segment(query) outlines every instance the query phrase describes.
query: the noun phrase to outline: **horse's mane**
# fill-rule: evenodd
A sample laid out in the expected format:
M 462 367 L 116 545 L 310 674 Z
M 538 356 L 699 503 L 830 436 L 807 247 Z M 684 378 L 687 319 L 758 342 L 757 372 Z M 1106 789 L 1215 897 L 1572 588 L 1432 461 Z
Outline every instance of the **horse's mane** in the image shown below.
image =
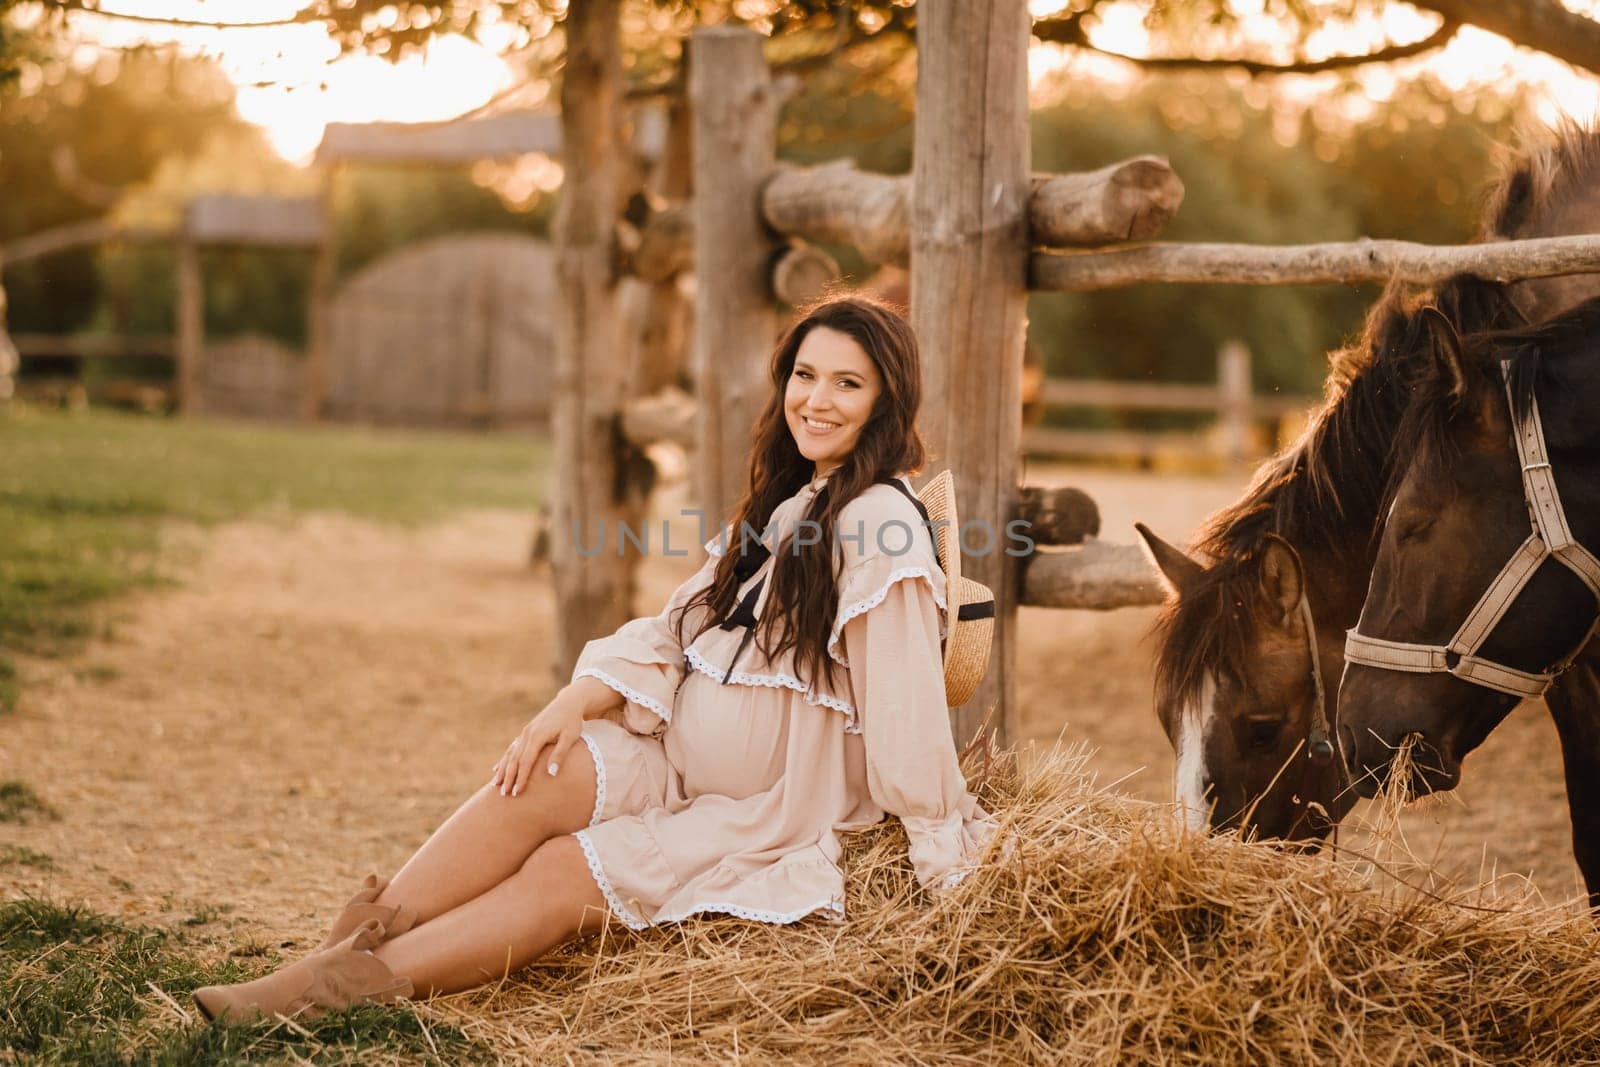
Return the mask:
M 1595 297 L 1543 322 L 1462 337 L 1461 341 L 1470 371 L 1481 375 L 1495 393 L 1505 387 L 1513 417 L 1519 418 L 1527 414 L 1536 390 L 1552 369 L 1567 359 L 1592 357 L 1593 340 L 1600 331 L 1600 297 Z M 1431 368 L 1419 376 L 1395 434 L 1395 446 L 1408 457 L 1408 467 L 1414 464 L 1425 470 L 1447 470 L 1455 461 L 1460 449 L 1459 418 L 1472 399 L 1461 394 L 1454 374 L 1443 361 L 1432 361 Z M 1404 469 L 1398 469 L 1385 487 L 1383 507 L 1397 488 Z M 1499 366 L 1509 363 L 1509 377 L 1504 379 Z
M 1528 131 L 1521 138 L 1528 147 L 1502 155 L 1498 177 L 1485 192 L 1482 225 L 1484 237 L 1502 239 L 1547 236 L 1573 232 L 1573 214 L 1593 211 L 1593 203 L 1600 191 L 1600 127 L 1586 128 L 1569 119 L 1562 119 L 1553 129 Z
M 1505 286 L 1458 274 L 1431 291 L 1391 281 L 1368 315 L 1356 342 L 1333 354 L 1322 406 L 1297 441 L 1260 467 L 1241 499 L 1210 517 L 1192 547 L 1206 559 L 1206 569 L 1164 607 L 1155 627 L 1157 701 L 1173 706 L 1197 695 L 1205 671 L 1243 662 L 1253 633 L 1265 619 L 1266 606 L 1259 592 L 1261 550 L 1269 533 L 1325 556 L 1341 571 L 1365 564 L 1391 483 L 1391 457 L 1398 439 L 1447 449 L 1446 408 L 1411 404 L 1419 392 L 1438 388 L 1433 316 L 1442 317 L 1464 338 L 1492 332 L 1508 338 L 1523 321 Z M 1479 240 L 1543 235 L 1565 222 L 1600 185 L 1600 132 L 1565 122 L 1544 143 L 1502 161 L 1499 175 L 1486 191 Z
M 1395 431 L 1411 403 L 1414 384 L 1436 366 L 1430 315 L 1440 314 L 1465 334 L 1507 327 L 1521 320 L 1502 286 L 1457 274 L 1430 293 L 1392 282 L 1369 314 L 1358 341 L 1333 355 L 1323 404 L 1297 441 L 1261 466 L 1241 499 L 1210 516 L 1192 546 L 1208 565 L 1179 596 L 1169 600 L 1157 621 L 1156 686 L 1162 703 L 1187 701 L 1198 692 L 1205 670 L 1243 661 L 1252 635 L 1265 618 L 1266 604 L 1258 593 L 1261 551 L 1269 534 L 1282 537 L 1303 552 L 1317 552 L 1342 572 L 1364 566 L 1388 484 Z

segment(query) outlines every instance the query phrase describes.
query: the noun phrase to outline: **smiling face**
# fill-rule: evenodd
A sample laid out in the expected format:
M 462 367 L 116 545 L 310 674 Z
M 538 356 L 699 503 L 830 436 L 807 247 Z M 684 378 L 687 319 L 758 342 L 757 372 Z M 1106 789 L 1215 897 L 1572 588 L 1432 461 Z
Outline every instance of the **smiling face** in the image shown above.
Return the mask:
M 882 388 L 882 378 L 873 361 L 854 339 L 836 330 L 820 326 L 812 329 L 800 344 L 785 390 L 784 407 L 787 425 L 801 454 L 816 465 L 816 475 L 826 475 L 849 455 L 871 417 Z

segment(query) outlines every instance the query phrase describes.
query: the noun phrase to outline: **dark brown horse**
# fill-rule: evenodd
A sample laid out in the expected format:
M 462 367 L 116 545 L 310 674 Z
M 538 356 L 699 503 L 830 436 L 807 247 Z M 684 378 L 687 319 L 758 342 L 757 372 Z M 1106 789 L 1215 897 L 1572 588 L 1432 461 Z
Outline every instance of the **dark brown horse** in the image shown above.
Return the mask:
M 1537 695 L 1585 648 L 1600 615 L 1600 449 L 1600 304 L 1599 297 L 1542 324 L 1511 331 L 1469 334 L 1441 345 L 1433 373 L 1420 380 L 1395 441 L 1406 461 L 1397 472 L 1367 597 L 1350 648 L 1340 699 L 1340 740 L 1358 792 L 1369 795 L 1381 785 L 1402 739 L 1418 740 L 1408 786 L 1419 793 L 1451 788 L 1459 781 L 1461 758 L 1481 743 L 1523 697 Z
M 1312 648 L 1326 681 L 1322 715 L 1332 720 L 1346 628 L 1355 623 L 1375 557 L 1379 502 L 1390 475 L 1391 448 L 1414 378 L 1431 366 L 1440 326 L 1478 332 L 1549 314 L 1596 290 L 1596 278 L 1531 281 L 1501 288 L 1461 277 L 1422 295 L 1392 285 L 1371 314 L 1360 342 L 1335 357 L 1325 406 L 1298 443 L 1262 468 L 1243 499 L 1209 520 L 1196 544 L 1204 565 L 1140 529 L 1173 591 L 1158 627 L 1157 709 L 1178 754 L 1178 790 L 1193 820 L 1227 828 L 1247 819 L 1254 833 L 1282 837 L 1320 837 L 1354 801 L 1342 790 L 1339 763 L 1315 752 L 1317 717 Z M 1548 144 L 1511 162 L 1490 195 L 1483 232 L 1491 238 L 1543 236 L 1600 229 L 1600 135 L 1567 127 Z M 1568 759 L 1569 790 L 1600 789 L 1600 733 L 1584 709 L 1600 707 L 1600 686 L 1592 669 L 1571 674 L 1549 698 Z M 1600 803 L 1574 815 L 1574 847 L 1591 885 L 1600 885 Z
M 1433 366 L 1433 316 L 1441 312 L 1475 329 L 1508 326 L 1521 318 L 1503 287 L 1459 276 L 1423 299 L 1392 287 L 1372 313 L 1360 342 L 1335 356 L 1325 404 L 1298 443 L 1263 466 L 1242 499 L 1209 519 L 1194 545 L 1206 566 L 1138 527 L 1173 592 L 1158 623 L 1157 708 L 1177 754 L 1177 790 L 1193 824 L 1232 829 L 1245 821 L 1264 837 L 1321 837 L 1352 803 L 1327 737 L 1316 729 L 1333 716 L 1345 629 L 1356 622 L 1374 561 L 1380 502 L 1391 475 L 1391 444 L 1416 379 Z

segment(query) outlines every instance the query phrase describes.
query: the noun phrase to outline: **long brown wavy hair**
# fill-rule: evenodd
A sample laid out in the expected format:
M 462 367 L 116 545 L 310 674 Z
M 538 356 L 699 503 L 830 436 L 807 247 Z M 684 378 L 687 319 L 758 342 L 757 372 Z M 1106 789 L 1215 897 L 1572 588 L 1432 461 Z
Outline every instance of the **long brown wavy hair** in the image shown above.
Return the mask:
M 795 664 L 813 681 L 824 678 L 831 689 L 835 670 L 826 648 L 837 613 L 836 525 L 845 506 L 877 481 L 899 474 L 916 474 L 926 461 L 926 448 L 915 423 L 921 401 L 921 372 L 917 341 L 908 321 L 893 307 L 863 295 L 825 298 L 802 313 L 780 340 L 770 359 L 771 398 L 753 427 L 749 487 L 734 512 L 731 538 L 716 567 L 713 581 L 680 610 L 675 624 L 681 641 L 685 617 L 698 605 L 709 609 L 695 637 L 728 615 L 736 605 L 740 581 L 735 569 L 742 552 L 759 549 L 754 537 L 765 530 L 775 508 L 814 478 L 814 464 L 801 454 L 787 424 L 784 405 L 787 386 L 801 343 L 816 328 L 827 328 L 852 338 L 866 353 L 879 371 L 883 388 L 852 450 L 829 475 L 826 489 L 812 503 L 804 518 L 819 525 L 822 534 L 816 543 L 769 545 L 776 557 L 768 579 L 771 584 L 755 641 L 769 661 L 793 648 Z

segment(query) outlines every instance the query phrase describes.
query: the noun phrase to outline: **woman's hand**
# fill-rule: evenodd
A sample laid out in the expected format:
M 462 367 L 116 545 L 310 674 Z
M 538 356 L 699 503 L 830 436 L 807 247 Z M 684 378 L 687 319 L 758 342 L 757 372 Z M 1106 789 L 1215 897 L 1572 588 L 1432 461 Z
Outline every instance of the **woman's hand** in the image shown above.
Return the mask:
M 513 740 L 493 768 L 492 787 L 498 787 L 501 794 L 516 796 L 530 783 L 536 770 L 535 764 L 546 747 L 551 748 L 546 769 L 551 777 L 558 773 L 560 763 L 568 750 L 580 737 L 586 710 L 584 704 L 565 689 L 531 720 Z

